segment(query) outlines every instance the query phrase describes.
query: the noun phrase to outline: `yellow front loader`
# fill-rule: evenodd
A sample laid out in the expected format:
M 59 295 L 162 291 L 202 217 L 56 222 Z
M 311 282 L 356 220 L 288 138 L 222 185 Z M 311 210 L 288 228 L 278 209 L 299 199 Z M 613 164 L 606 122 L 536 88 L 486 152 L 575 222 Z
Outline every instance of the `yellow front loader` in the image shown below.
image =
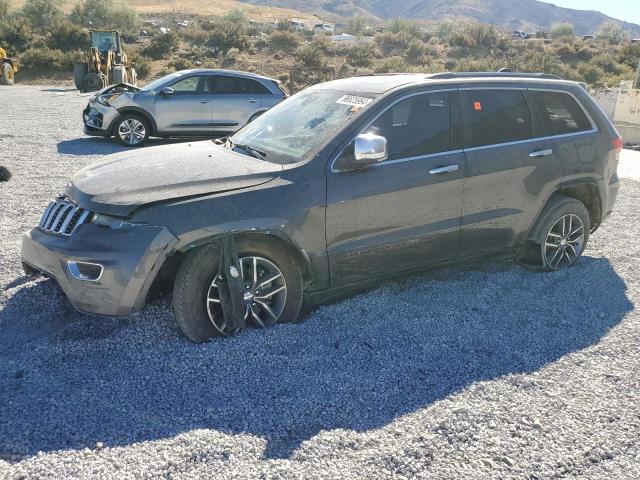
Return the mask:
M 18 62 L 14 59 L 8 57 L 6 50 L 0 47 L 0 84 L 7 85 L 13 85 L 15 80 L 15 74 L 18 70 L 19 66 Z
M 121 37 L 118 31 L 108 31 L 90 30 L 90 49 L 85 53 L 86 61 L 74 65 L 74 79 L 76 88 L 82 92 L 96 91 L 113 84 L 126 83 L 137 86 L 137 76 L 134 66 L 128 62 L 127 55 L 123 50 Z

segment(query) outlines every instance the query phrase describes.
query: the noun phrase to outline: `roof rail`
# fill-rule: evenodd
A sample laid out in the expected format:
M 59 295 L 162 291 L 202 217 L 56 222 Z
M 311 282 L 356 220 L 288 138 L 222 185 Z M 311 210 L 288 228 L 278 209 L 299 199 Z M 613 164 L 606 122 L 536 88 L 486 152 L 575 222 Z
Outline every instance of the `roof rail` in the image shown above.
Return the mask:
M 533 78 L 546 79 L 563 80 L 562 78 L 556 75 L 543 73 L 525 73 L 502 71 L 497 72 L 446 72 L 429 75 L 428 79 L 445 79 L 483 77 L 493 77 L 516 78 Z

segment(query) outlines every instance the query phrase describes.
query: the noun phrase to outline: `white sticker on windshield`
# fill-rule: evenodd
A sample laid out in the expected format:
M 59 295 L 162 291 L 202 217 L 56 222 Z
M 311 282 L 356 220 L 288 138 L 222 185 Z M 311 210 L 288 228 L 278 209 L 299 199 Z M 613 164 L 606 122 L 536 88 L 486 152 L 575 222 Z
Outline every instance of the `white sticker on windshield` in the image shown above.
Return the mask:
M 358 107 L 363 107 L 367 105 L 374 100 L 370 98 L 351 95 L 344 95 L 336 101 L 337 104 L 341 104 L 346 105 Z

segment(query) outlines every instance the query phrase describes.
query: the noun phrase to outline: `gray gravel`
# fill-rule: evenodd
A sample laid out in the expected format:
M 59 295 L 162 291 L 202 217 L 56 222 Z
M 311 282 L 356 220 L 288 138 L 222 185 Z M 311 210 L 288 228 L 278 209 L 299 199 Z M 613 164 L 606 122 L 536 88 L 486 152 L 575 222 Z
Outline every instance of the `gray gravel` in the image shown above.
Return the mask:
M 120 149 L 111 142 L 83 137 L 79 117 L 87 99 L 60 88 L 18 86 L 0 89 L 0 164 L 11 168 L 15 178 L 0 187 L 0 478 L 444 478 L 555 478 L 640 479 L 640 317 L 636 306 L 640 300 L 640 218 L 640 154 L 624 151 L 621 171 L 625 177 L 614 216 L 593 236 L 583 261 L 569 272 L 534 274 L 509 264 L 492 263 L 438 271 L 316 310 L 303 324 L 248 331 L 234 338 L 195 346 L 179 336 L 168 298 L 154 300 L 138 319 L 128 320 L 93 318 L 75 313 L 52 281 L 25 279 L 19 265 L 20 233 L 37 222 L 45 204 L 62 189 L 69 174 L 102 155 Z

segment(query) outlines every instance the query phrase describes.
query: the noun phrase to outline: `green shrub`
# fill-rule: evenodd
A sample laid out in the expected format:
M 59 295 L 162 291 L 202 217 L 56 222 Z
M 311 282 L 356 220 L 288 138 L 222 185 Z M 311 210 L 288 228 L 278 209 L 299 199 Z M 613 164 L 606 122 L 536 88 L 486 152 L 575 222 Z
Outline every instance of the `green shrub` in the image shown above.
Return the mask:
M 619 63 L 616 59 L 611 56 L 605 55 L 599 55 L 592 58 L 590 64 L 601 68 L 605 73 L 617 75 L 623 72 L 623 65 Z
M 184 70 L 194 68 L 194 64 L 191 60 L 183 58 L 177 58 L 168 63 L 168 67 L 176 71 Z
M 295 55 L 302 64 L 307 67 L 321 67 L 326 65 L 326 60 L 325 56 L 322 51 L 318 46 L 313 43 L 308 43 L 303 45 L 296 50 Z
M 128 53 L 128 58 L 129 62 L 133 64 L 137 74 L 138 78 L 143 79 L 147 78 L 151 72 L 152 66 L 151 59 L 145 56 L 140 54 L 134 50 L 130 50 Z
M 248 44 L 249 38 L 247 33 L 248 19 L 244 13 L 239 10 L 234 10 L 217 20 L 214 27 L 211 31 L 207 44 L 210 47 L 226 53 L 230 48 L 244 49 Z
M 599 66 L 586 63 L 581 63 L 583 64 L 579 64 L 577 69 L 580 74 L 584 79 L 585 83 L 591 84 L 598 83 L 602 81 L 605 75 L 605 71 Z
M 33 32 L 28 22 L 24 20 L 12 20 L 5 22 L 0 22 L 0 43 L 5 49 L 8 47 L 14 51 L 24 51 L 30 46 L 34 38 Z
M 399 73 L 404 72 L 408 69 L 405 61 L 402 57 L 398 56 L 391 56 L 379 62 L 375 65 L 374 69 L 376 73 Z
M 279 20 L 278 18 L 276 29 L 283 32 L 289 31 L 291 30 L 291 26 L 290 22 L 288 18 L 280 18 Z
M 295 49 L 300 43 L 300 36 L 296 33 L 291 31 L 287 31 L 275 30 L 270 35 L 270 43 L 274 48 L 287 50 L 290 49 Z
M 557 23 L 552 25 L 549 34 L 551 38 L 556 39 L 566 37 L 574 37 L 574 28 L 573 24 L 569 23 Z
M 209 38 L 210 34 L 207 30 L 200 28 L 190 28 L 180 33 L 183 39 L 193 46 L 200 47 L 204 46 L 207 42 Z
M 160 59 L 174 52 L 179 48 L 180 42 L 180 38 L 178 34 L 172 31 L 163 34 L 161 33 L 154 36 L 148 46 L 142 51 L 143 55 L 148 56 L 154 59 Z
M 603 23 L 599 28 L 596 34 L 597 38 L 611 44 L 617 45 L 626 41 L 629 39 L 629 35 L 621 26 L 617 21 L 610 20 Z
M 48 45 L 50 48 L 65 51 L 69 50 L 86 49 L 89 42 L 89 35 L 87 30 L 75 24 L 65 22 L 52 29 L 49 35 L 48 41 Z
M 84 0 L 74 6 L 69 17 L 72 22 L 84 26 L 91 24 L 92 28 L 102 28 L 115 29 L 128 34 L 135 33 L 139 25 L 139 20 L 137 14 L 134 9 L 126 5 L 114 2 L 114 0 Z
M 405 52 L 408 59 L 413 63 L 415 63 L 419 61 L 425 53 L 425 44 L 421 40 L 415 39 L 410 41 Z
M 364 35 L 367 31 L 367 20 L 362 16 L 356 16 L 350 17 L 347 23 L 346 33 L 353 35 L 360 36 Z
M 346 56 L 349 63 L 354 66 L 359 67 L 367 67 L 371 66 L 373 59 L 377 56 L 374 45 L 362 42 L 358 42 L 349 49 Z
M 0 0 L 0 21 L 4 21 L 8 20 L 9 16 L 10 5 L 8 0 Z
M 26 0 L 22 9 L 22 13 L 26 20 L 36 29 L 50 29 L 57 25 L 63 18 L 63 13 L 61 8 L 62 0 Z
M 634 69 L 637 68 L 638 62 L 640 58 L 640 43 L 631 43 L 623 46 L 618 55 L 618 61 L 623 64 Z
M 406 32 L 399 32 L 385 31 L 375 36 L 375 40 L 385 54 L 388 54 L 404 52 L 408 47 L 413 38 Z
M 24 70 L 34 73 L 53 73 L 66 71 L 70 73 L 73 69 L 74 56 L 73 53 L 50 49 L 46 47 L 40 48 L 31 48 L 24 53 L 21 58 L 21 63 Z

